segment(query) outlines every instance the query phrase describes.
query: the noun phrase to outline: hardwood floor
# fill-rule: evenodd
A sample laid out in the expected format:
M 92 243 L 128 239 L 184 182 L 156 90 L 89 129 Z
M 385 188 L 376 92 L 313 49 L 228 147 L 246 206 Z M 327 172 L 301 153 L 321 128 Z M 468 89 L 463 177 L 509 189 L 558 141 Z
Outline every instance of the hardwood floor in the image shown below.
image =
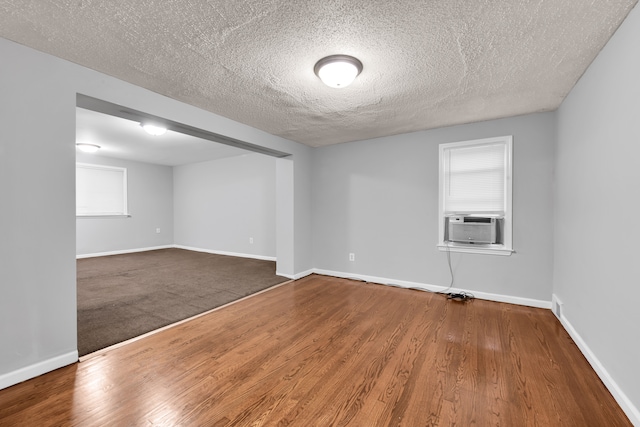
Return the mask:
M 0 391 L 0 426 L 148 426 L 450 426 L 631 426 L 624 414 L 550 311 L 478 300 L 467 303 L 449 301 L 440 295 L 319 276 L 309 276 L 134 342 L 91 357 L 86 360 Z

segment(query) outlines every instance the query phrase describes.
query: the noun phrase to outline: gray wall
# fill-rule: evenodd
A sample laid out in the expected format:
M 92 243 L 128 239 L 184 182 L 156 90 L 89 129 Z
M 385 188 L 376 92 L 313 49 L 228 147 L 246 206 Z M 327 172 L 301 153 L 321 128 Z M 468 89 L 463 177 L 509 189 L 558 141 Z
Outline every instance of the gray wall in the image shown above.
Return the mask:
M 315 150 L 313 161 L 313 242 L 315 267 L 327 270 L 414 282 L 430 285 L 447 286 L 450 281 L 445 252 L 438 251 L 438 144 L 513 134 L 513 223 L 513 243 L 516 253 L 509 256 L 451 253 L 458 288 L 545 301 L 551 301 L 552 255 L 552 191 L 555 136 L 555 117 L 553 113 L 544 113 L 478 123 L 331 146 Z M 355 262 L 348 262 L 348 252 L 355 252 Z
M 76 254 L 80 255 L 170 245 L 174 243 L 173 223 L 173 167 L 111 158 L 88 154 L 77 153 L 77 162 L 122 167 L 127 169 L 128 202 L 129 218 L 76 218 Z M 160 234 L 156 234 L 156 228 L 160 228 Z
M 636 421 L 640 423 L 640 369 L 637 364 L 640 359 L 640 311 L 637 306 L 640 295 L 638 260 L 638 241 L 640 237 L 640 222 L 636 217 L 640 209 L 640 69 L 640 9 L 636 7 L 593 63 L 564 102 L 558 112 L 558 142 L 557 157 L 554 292 L 564 304 L 563 314 L 636 408 Z
M 276 158 L 257 154 L 249 154 L 240 156 L 174 167 L 174 189 L 175 244 L 204 249 L 272 257 L 276 257 Z M 248 241 L 253 237 L 253 245 Z
M 0 215 L 0 376 L 22 368 L 76 352 L 75 220 L 75 94 L 68 64 L 32 52 L 0 39 L 0 150 L 0 193 L 2 200 Z
M 123 167 L 127 168 L 128 178 L 128 207 L 131 218 L 77 218 L 76 223 L 76 251 L 78 255 L 93 254 L 105 252 L 141 249 L 174 244 L 209 250 L 276 258 L 276 159 L 268 156 L 252 154 L 175 167 L 157 165 L 78 153 L 77 162 Z M 156 228 L 162 229 L 160 234 L 155 233 Z M 250 236 L 255 243 L 250 244 Z
M 288 275 L 312 268 L 310 242 L 299 237 L 310 235 L 311 208 L 309 199 L 295 194 L 309 194 L 310 148 L 173 100 L 133 85 L 0 38 L 0 119 L 0 193 L 3 199 L 0 214 L 0 340 L 0 385 L 60 366 L 57 358 L 67 363 L 76 350 L 75 219 L 75 121 L 76 93 L 80 93 L 196 127 L 292 154 L 287 163 L 277 162 L 277 173 L 284 175 L 290 185 L 277 189 L 277 216 L 295 217 L 295 221 L 278 221 L 277 233 L 278 269 Z

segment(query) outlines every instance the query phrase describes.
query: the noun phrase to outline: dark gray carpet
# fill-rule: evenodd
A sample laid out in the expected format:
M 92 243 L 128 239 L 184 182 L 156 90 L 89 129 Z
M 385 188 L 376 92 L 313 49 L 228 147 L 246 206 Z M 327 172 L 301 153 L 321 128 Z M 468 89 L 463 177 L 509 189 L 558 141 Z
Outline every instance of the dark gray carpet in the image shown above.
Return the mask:
M 81 259 L 77 260 L 78 334 L 78 348 L 81 356 L 190 317 L 288 280 L 287 278 L 275 275 L 275 262 L 203 253 L 177 249 L 163 249 L 138 253 Z

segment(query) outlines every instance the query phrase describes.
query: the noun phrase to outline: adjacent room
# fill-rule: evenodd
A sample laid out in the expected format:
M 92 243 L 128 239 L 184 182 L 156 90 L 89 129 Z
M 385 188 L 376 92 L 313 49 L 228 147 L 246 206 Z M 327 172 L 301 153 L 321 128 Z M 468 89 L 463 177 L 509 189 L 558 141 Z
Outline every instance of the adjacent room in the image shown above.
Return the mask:
M 76 195 L 77 205 L 76 248 L 78 260 L 78 348 L 80 357 L 133 338 L 257 292 L 287 280 L 275 273 L 275 157 L 165 129 L 163 133 L 154 128 L 152 135 L 145 131 L 140 122 L 82 108 L 76 108 Z
M 55 2 L 49 1 L 0 3 L 0 195 L 0 425 L 319 425 L 379 426 L 398 425 L 591 425 L 640 426 L 640 353 L 636 245 L 640 226 L 627 216 L 640 208 L 638 197 L 640 142 L 640 11 L 635 0 L 584 2 L 579 0 L 406 2 L 326 1 Z M 105 113 L 140 130 L 143 119 L 157 119 L 169 132 L 201 138 L 235 154 L 183 161 L 183 149 L 159 158 L 109 156 L 109 144 L 90 140 L 90 116 Z M 100 351 L 81 349 L 79 281 L 103 275 L 98 259 L 114 260 L 114 271 L 100 286 L 107 296 L 95 299 L 108 307 L 119 292 L 133 294 L 137 315 L 115 310 L 104 322 L 116 327 L 135 325 L 138 319 L 158 318 L 165 322 L 160 331 Z M 120 183 L 126 174 L 128 197 L 106 217 L 77 215 L 76 176 L 97 171 Z M 259 278 L 260 292 L 238 285 L 239 271 L 254 271 L 248 264 L 224 272 L 232 288 L 211 285 L 218 262 L 211 256 L 268 263 L 278 283 Z M 183 296 L 168 286 L 177 284 L 193 296 L 183 322 L 169 319 Z M 77 143 L 100 145 L 97 154 L 78 153 Z M 218 298 L 222 305 L 209 311 L 201 302 Z M 161 144 L 162 138 L 142 135 L 148 144 Z M 145 296 L 137 292 L 146 282 L 153 291 Z M 127 142 L 127 136 L 104 139 Z

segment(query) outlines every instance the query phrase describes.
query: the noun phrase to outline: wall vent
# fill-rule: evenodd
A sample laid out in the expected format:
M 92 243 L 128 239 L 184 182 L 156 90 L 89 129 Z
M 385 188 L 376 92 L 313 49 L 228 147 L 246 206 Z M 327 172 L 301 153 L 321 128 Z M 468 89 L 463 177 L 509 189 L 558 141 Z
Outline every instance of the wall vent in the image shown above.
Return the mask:
M 555 294 L 553 294 L 552 297 L 552 310 L 555 316 L 559 319 L 563 318 L 562 317 L 563 303 L 559 300 Z

